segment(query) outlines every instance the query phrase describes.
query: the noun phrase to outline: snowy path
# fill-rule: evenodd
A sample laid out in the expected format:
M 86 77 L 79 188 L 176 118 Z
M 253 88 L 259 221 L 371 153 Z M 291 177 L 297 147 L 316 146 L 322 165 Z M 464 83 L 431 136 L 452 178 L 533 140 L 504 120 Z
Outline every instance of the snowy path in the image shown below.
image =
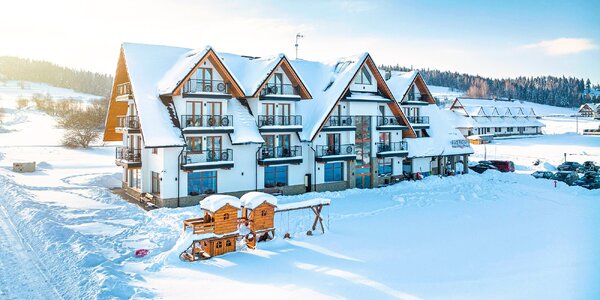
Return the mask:
M 0 205 L 0 250 L 0 291 L 0 299 L 62 299 L 54 287 L 49 282 L 47 276 L 40 266 L 40 262 L 32 249 L 21 237 L 10 220 L 5 208 Z

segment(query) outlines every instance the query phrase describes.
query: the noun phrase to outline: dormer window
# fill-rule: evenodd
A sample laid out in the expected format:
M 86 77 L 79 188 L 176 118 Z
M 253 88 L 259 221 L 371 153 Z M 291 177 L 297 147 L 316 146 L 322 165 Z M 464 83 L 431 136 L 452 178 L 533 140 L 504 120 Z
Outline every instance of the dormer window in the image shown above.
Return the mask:
M 368 70 L 367 69 L 363 67 L 359 73 L 357 74 L 354 82 L 355 84 L 370 85 L 372 84 L 372 77 Z

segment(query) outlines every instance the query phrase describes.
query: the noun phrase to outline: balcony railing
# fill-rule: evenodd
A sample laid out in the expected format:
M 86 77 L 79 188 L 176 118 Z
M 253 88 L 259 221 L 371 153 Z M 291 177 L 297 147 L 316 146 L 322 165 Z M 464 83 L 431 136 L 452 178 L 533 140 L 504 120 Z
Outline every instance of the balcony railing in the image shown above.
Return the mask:
M 377 116 L 377 126 L 404 126 L 404 125 L 401 118 L 400 117 L 390 116 Z
M 316 155 L 317 157 L 321 157 L 337 155 L 351 155 L 355 154 L 355 145 L 353 144 L 336 144 L 334 145 L 317 145 L 316 148 Z
M 140 127 L 139 120 L 137 116 L 118 116 L 117 119 L 117 127 L 123 128 L 134 129 L 139 129 Z
M 197 153 L 186 151 L 182 156 L 182 160 L 181 164 L 183 165 L 201 163 L 222 162 L 229 161 L 233 161 L 233 149 L 205 149 L 201 153 Z
M 141 149 L 132 148 L 128 147 L 117 147 L 115 150 L 115 156 L 116 160 L 132 163 L 137 163 L 141 162 Z
M 126 96 L 131 95 L 131 84 L 128 82 L 120 84 L 119 83 L 116 87 L 116 95 L 119 96 Z
M 389 143 L 380 142 L 376 143 L 377 153 L 386 152 L 391 152 L 408 151 L 408 146 L 406 142 L 404 141 L 400 141 L 402 142 L 387 142 Z
M 331 127 L 350 126 L 355 126 L 354 117 L 352 116 L 335 116 L 333 115 L 329 117 L 329 119 L 325 122 L 324 127 Z
M 230 83 L 220 80 L 209 80 L 193 79 L 189 79 L 185 84 L 183 89 L 183 93 L 214 93 L 227 94 L 231 94 L 230 89 Z
M 260 96 L 275 95 L 299 95 L 298 87 L 297 85 L 287 84 L 273 84 L 267 83 L 261 91 Z
M 269 159 L 282 158 L 286 158 L 297 157 L 302 156 L 302 146 L 289 146 L 285 147 L 279 146 L 277 147 L 261 147 L 259 153 L 259 160 Z
M 302 116 L 298 115 L 287 115 L 289 116 L 281 115 L 258 115 L 258 127 L 269 126 L 295 126 L 302 125 Z
M 429 124 L 429 117 L 427 116 L 407 116 L 407 120 L 412 124 Z
M 228 127 L 233 126 L 233 119 L 232 115 L 182 115 L 183 122 L 181 122 L 182 128 L 191 127 Z

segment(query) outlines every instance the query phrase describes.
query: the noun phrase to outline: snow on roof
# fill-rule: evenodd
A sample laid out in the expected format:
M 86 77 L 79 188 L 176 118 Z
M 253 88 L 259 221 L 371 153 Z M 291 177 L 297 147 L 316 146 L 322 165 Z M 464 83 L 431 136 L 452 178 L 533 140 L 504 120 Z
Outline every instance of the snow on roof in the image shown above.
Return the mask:
M 362 64 L 368 56 L 368 52 L 358 55 L 346 58 L 342 58 L 332 63 L 326 63 L 302 60 L 290 60 L 291 64 L 301 78 L 304 78 L 307 86 L 311 87 L 311 93 L 314 99 L 310 101 L 300 101 L 297 105 L 297 113 L 303 116 L 303 130 L 300 134 L 301 140 L 306 141 L 311 140 L 317 133 L 321 124 L 325 121 L 329 113 L 336 103 Z
M 463 136 L 453 125 L 451 121 L 442 110 L 441 110 L 434 104 L 421 107 L 421 114 L 429 116 L 430 122 L 429 129 L 425 129 L 430 137 L 405 139 L 408 145 L 409 157 L 427 157 L 445 155 L 473 154 L 473 150 L 468 143 L 464 142 L 465 140 Z
M 318 205 L 329 205 L 331 201 L 330 199 L 324 198 L 313 198 L 315 199 L 311 199 L 303 201 L 291 203 L 281 204 L 279 204 L 276 210 L 278 211 L 285 210 L 296 209 L 300 208 L 313 206 Z
M 371 92 L 351 92 L 350 96 L 346 97 L 346 99 L 351 100 L 356 100 L 354 99 L 362 100 L 366 100 L 389 101 L 389 99 L 382 96 L 378 94 Z
M 391 73 L 391 77 L 386 82 L 392 93 L 394 97 L 397 101 L 401 101 L 408 90 L 410 86 L 416 77 L 418 73 L 417 71 L 403 72 L 398 72 L 396 71 Z
M 185 145 L 180 129 L 173 124 L 167 106 L 160 100 L 157 83 L 171 67 L 173 62 L 190 50 L 189 49 L 173 47 L 152 45 L 123 43 L 122 47 L 133 93 L 135 96 L 135 100 L 145 145 L 149 147 L 166 146 L 181 146 Z
M 272 204 L 273 206 L 277 206 L 277 198 L 273 195 L 261 192 L 248 192 L 240 198 L 242 206 L 249 209 L 253 209 L 265 202 Z
M 198 49 L 190 50 L 185 53 L 179 57 L 172 67 L 167 71 L 158 83 L 158 89 L 161 94 L 168 94 L 172 92 L 193 69 L 196 65 L 208 52 L 211 48 L 207 47 L 203 49 Z
M 249 109 L 243 105 L 238 99 L 234 98 L 227 101 L 228 105 L 228 111 L 233 117 L 233 123 L 234 131 L 230 135 L 232 144 L 257 143 L 264 143 L 264 140 L 259 132 L 258 127 L 254 118 L 250 113 Z
M 260 86 L 274 70 L 279 63 L 285 56 L 284 54 L 263 58 L 257 58 L 227 53 L 218 53 L 218 55 L 222 61 L 226 63 L 230 71 L 236 75 L 243 87 L 244 93 L 247 96 L 251 96 L 257 91 Z
M 228 204 L 234 207 L 239 209 L 241 206 L 241 200 L 236 197 L 228 195 L 211 195 L 200 201 L 200 205 L 201 209 L 206 210 L 211 212 L 215 212 L 223 207 Z

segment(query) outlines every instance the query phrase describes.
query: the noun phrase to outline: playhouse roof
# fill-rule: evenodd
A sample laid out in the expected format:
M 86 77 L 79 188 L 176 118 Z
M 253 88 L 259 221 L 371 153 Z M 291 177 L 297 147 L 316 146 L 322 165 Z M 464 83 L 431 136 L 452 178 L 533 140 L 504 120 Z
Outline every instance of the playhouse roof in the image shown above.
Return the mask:
M 273 195 L 261 192 L 248 192 L 240 198 L 242 206 L 249 209 L 253 209 L 257 207 L 263 203 L 266 202 L 274 206 L 277 206 L 277 198 Z
M 236 197 L 228 195 L 211 195 L 200 201 L 200 207 L 204 210 L 210 211 L 211 212 L 215 212 L 220 209 L 227 205 L 229 205 L 239 209 L 241 205 L 240 199 Z

